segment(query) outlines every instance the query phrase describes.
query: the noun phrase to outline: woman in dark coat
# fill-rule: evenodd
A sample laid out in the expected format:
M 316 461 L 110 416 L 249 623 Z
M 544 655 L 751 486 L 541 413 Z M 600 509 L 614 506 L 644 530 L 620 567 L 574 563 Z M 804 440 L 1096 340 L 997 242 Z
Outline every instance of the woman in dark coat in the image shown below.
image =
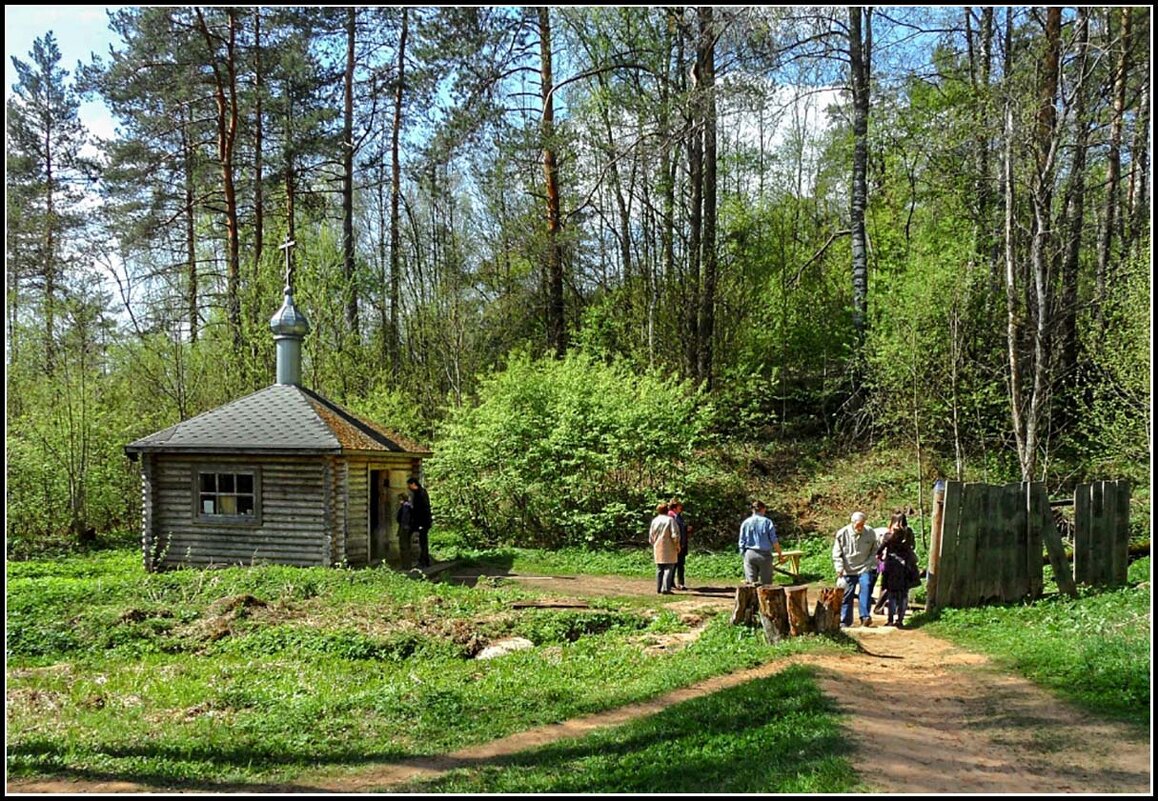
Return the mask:
M 889 527 L 889 531 L 877 552 L 877 557 L 884 564 L 883 586 L 887 593 L 888 618 L 887 625 L 895 624 L 897 628 L 904 628 L 903 624 L 908 604 L 908 590 L 919 582 L 919 572 L 916 555 L 910 540 L 911 532 L 905 524 L 903 515 L 894 515 Z

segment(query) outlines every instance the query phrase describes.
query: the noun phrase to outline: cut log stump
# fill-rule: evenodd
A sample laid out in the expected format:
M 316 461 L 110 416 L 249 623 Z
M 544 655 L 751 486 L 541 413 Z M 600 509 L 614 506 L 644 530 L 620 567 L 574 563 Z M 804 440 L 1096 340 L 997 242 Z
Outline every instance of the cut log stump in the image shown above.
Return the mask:
M 824 588 L 820 592 L 815 608 L 813 619 L 814 629 L 817 633 L 839 633 L 840 623 L 841 604 L 843 599 L 843 591 L 839 588 Z
M 758 585 L 745 583 L 737 587 L 734 608 L 731 621 L 732 625 L 756 626 L 759 612 L 759 604 L 757 594 Z
M 758 587 L 757 593 L 759 605 L 760 621 L 763 628 L 766 640 L 770 644 L 776 644 L 784 637 L 789 635 L 790 630 L 785 592 L 783 587 L 768 585 Z
M 808 586 L 800 586 L 788 587 L 784 589 L 786 597 L 789 627 L 789 633 L 794 636 L 812 632 L 812 620 L 807 605 L 807 598 Z

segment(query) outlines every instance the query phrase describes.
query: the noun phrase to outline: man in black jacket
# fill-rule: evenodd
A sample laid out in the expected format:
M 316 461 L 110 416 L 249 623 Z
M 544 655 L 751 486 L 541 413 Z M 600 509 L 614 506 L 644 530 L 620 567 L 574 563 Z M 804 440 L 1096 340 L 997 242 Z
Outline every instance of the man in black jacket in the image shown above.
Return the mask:
M 418 564 L 419 568 L 428 568 L 431 563 L 429 551 L 428 533 L 432 523 L 431 507 L 427 491 L 420 484 L 417 477 L 412 476 L 406 481 L 411 494 L 412 511 L 410 518 L 410 526 L 412 531 L 418 534 L 419 551 Z

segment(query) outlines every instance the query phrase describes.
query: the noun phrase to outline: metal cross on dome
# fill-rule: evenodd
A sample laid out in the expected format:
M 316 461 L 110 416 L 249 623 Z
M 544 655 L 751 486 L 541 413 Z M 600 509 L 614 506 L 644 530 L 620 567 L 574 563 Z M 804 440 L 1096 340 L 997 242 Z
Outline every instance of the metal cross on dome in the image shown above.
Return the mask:
M 286 266 L 285 267 L 285 290 L 292 292 L 292 287 L 293 267 L 291 259 L 291 254 L 292 248 L 296 246 L 296 241 L 290 239 L 289 234 L 287 233 L 283 244 L 277 247 L 285 251 Z

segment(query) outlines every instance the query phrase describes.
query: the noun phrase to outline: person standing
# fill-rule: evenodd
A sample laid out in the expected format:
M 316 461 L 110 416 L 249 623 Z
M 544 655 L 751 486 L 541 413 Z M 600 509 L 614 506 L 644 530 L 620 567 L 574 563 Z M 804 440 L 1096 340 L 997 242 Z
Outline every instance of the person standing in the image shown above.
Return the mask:
M 429 498 L 426 490 L 419 482 L 417 476 L 410 476 L 407 481 L 407 485 L 410 491 L 412 508 L 410 524 L 412 529 L 418 536 L 419 551 L 418 564 L 419 568 L 428 568 L 431 564 L 429 549 L 429 530 L 432 524 L 432 516 Z
M 872 586 L 875 582 L 876 564 L 876 553 L 879 543 L 876 531 L 865 524 L 866 516 L 863 512 L 857 511 L 852 514 L 850 523 L 836 532 L 832 552 L 833 563 L 839 586 L 843 581 L 844 597 L 842 603 L 841 626 L 848 627 L 853 624 L 852 605 L 854 594 L 859 600 L 859 610 L 861 625 L 867 627 L 872 625 L 870 610 Z
M 915 554 L 915 547 L 916 543 L 914 531 L 908 526 L 906 513 L 898 510 L 893 513 L 888 527 L 882 531 L 878 529 L 878 534 L 880 541 L 878 548 L 878 574 L 884 574 L 884 561 L 881 555 L 885 539 L 894 532 L 899 532 L 901 538 Z M 881 589 L 874 608 L 876 614 L 882 613 L 891 593 L 888 587 L 888 583 L 882 580 Z M 907 606 L 907 591 L 905 600 Z
M 396 514 L 396 521 L 398 525 L 397 533 L 403 568 L 410 568 L 409 557 L 412 551 L 412 527 L 413 507 L 407 493 L 400 492 L 397 497 L 399 504 Z
M 774 524 L 766 515 L 766 505 L 761 501 L 756 499 L 751 505 L 751 515 L 741 523 L 738 544 L 742 557 L 745 580 L 750 583 L 772 584 L 772 550 L 776 552 L 780 563 L 784 561 L 783 552 L 777 536 Z
M 668 514 L 675 521 L 679 535 L 679 552 L 675 568 L 674 587 L 679 590 L 688 590 L 685 581 L 685 564 L 689 546 L 689 538 L 690 528 L 682 516 L 683 505 L 679 498 L 674 498 L 668 503 L 669 509 Z
M 679 535 L 675 520 L 669 514 L 669 507 L 667 503 L 659 503 L 656 508 L 656 514 L 649 525 L 649 542 L 653 547 L 653 554 L 657 569 L 657 594 L 671 594 L 675 567 L 678 559 L 679 545 Z
M 894 514 L 884 541 L 877 551 L 877 555 L 884 563 L 882 584 L 887 593 L 888 617 L 888 626 L 895 624 L 897 628 L 904 628 L 904 620 L 908 605 L 908 590 L 918 582 L 919 572 L 915 550 L 909 542 L 907 522 L 903 514 Z

